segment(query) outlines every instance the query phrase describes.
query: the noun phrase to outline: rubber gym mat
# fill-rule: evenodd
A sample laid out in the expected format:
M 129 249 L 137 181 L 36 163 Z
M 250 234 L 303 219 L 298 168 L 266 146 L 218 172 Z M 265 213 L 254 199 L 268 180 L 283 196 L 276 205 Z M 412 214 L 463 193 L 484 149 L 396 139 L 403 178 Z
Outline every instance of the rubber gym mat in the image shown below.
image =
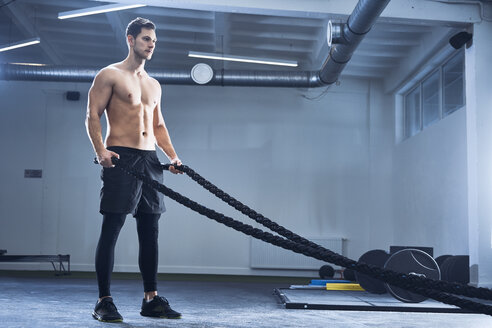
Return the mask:
M 474 313 L 460 308 L 429 299 L 419 303 L 405 303 L 398 300 L 387 294 L 372 294 L 365 291 L 346 291 L 324 290 L 300 289 L 277 288 L 274 292 L 287 309 L 335 310 L 360 311 L 382 311 L 405 312 L 455 313 Z M 492 302 L 488 301 L 487 304 L 492 305 Z

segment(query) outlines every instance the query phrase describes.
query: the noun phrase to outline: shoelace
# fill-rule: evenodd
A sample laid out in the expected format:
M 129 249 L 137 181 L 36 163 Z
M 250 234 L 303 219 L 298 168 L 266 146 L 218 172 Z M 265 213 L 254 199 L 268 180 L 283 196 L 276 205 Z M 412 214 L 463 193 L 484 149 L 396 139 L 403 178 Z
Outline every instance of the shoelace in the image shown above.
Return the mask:
M 160 303 L 164 303 L 165 305 L 169 305 L 169 304 L 168 300 L 164 297 L 160 296 L 156 296 L 158 300 Z
M 103 309 L 108 310 L 112 312 L 117 311 L 117 309 L 113 302 L 104 302 L 104 304 L 102 306 Z

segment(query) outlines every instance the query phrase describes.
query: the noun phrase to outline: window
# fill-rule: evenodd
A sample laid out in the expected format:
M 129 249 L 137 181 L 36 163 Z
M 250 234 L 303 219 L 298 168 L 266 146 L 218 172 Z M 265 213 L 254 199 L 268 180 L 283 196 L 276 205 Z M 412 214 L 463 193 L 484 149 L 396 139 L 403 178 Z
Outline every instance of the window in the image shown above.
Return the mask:
M 423 126 L 424 128 L 437 121 L 440 119 L 440 89 L 439 80 L 440 74 L 439 69 L 433 73 L 422 83 L 423 103 Z
M 448 61 L 442 68 L 443 74 L 443 102 L 444 100 L 443 112 L 444 116 L 449 114 L 460 108 L 464 105 L 464 93 L 463 91 L 464 87 L 463 66 L 464 62 L 462 52 L 460 52 L 461 56 L 455 56 Z
M 464 66 L 464 52 L 460 51 L 435 69 L 429 74 L 423 78 L 410 91 L 403 95 L 403 135 L 405 139 L 415 135 L 425 128 L 437 122 L 465 105 Z
M 420 86 L 411 91 L 405 98 L 405 119 L 404 117 L 405 123 L 405 137 L 410 137 L 416 134 L 421 130 L 420 123 Z

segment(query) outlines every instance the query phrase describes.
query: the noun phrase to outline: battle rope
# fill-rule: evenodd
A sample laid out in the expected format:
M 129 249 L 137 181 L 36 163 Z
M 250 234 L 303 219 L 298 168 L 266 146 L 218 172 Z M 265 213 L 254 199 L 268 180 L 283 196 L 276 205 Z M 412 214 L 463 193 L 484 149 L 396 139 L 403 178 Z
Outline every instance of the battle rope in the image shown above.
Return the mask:
M 187 174 L 193 180 L 205 189 L 234 208 L 262 225 L 292 241 L 317 249 L 322 250 L 334 256 L 334 260 L 330 262 L 346 268 L 353 268 L 353 264 L 357 262 L 344 257 L 325 248 L 307 239 L 302 237 L 283 227 L 263 216 L 226 193 L 201 176 L 192 169 L 185 165 L 177 166 L 179 170 Z M 478 288 L 462 284 L 431 279 L 415 276 L 411 276 L 411 278 L 415 277 L 419 285 L 423 285 L 427 288 L 439 290 L 453 294 L 461 295 L 471 297 L 492 300 L 492 290 L 485 288 Z M 400 273 L 396 273 L 399 278 L 408 279 L 407 275 Z M 162 164 L 162 170 L 168 170 L 170 164 Z M 340 258 L 343 262 L 339 262 L 336 258 Z
M 395 286 L 403 288 L 447 304 L 454 305 L 467 310 L 492 315 L 492 306 L 447 294 L 448 293 L 492 300 L 492 291 L 485 288 L 477 288 L 461 284 L 445 282 L 397 272 L 355 261 L 333 252 L 307 240 L 282 227 L 245 206 L 200 176 L 190 168 L 184 165 L 175 167 L 184 172 L 201 185 L 215 195 L 251 218 L 287 238 L 280 237 L 235 220 L 195 202 L 137 171 L 124 165 L 114 157 L 112 162 L 125 172 L 141 180 L 170 198 L 198 213 L 243 233 L 274 245 L 324 261 L 345 267 L 370 276 Z M 163 165 L 162 169 L 167 169 L 170 165 Z

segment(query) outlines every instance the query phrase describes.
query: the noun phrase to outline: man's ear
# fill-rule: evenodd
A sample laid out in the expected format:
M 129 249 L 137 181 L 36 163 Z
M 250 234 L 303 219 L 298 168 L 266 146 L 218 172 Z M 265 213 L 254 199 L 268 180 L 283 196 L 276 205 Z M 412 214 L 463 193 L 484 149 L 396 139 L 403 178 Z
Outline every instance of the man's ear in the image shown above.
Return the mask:
M 127 40 L 128 44 L 130 47 L 134 46 L 134 42 L 135 40 L 133 36 L 131 35 L 127 35 Z

